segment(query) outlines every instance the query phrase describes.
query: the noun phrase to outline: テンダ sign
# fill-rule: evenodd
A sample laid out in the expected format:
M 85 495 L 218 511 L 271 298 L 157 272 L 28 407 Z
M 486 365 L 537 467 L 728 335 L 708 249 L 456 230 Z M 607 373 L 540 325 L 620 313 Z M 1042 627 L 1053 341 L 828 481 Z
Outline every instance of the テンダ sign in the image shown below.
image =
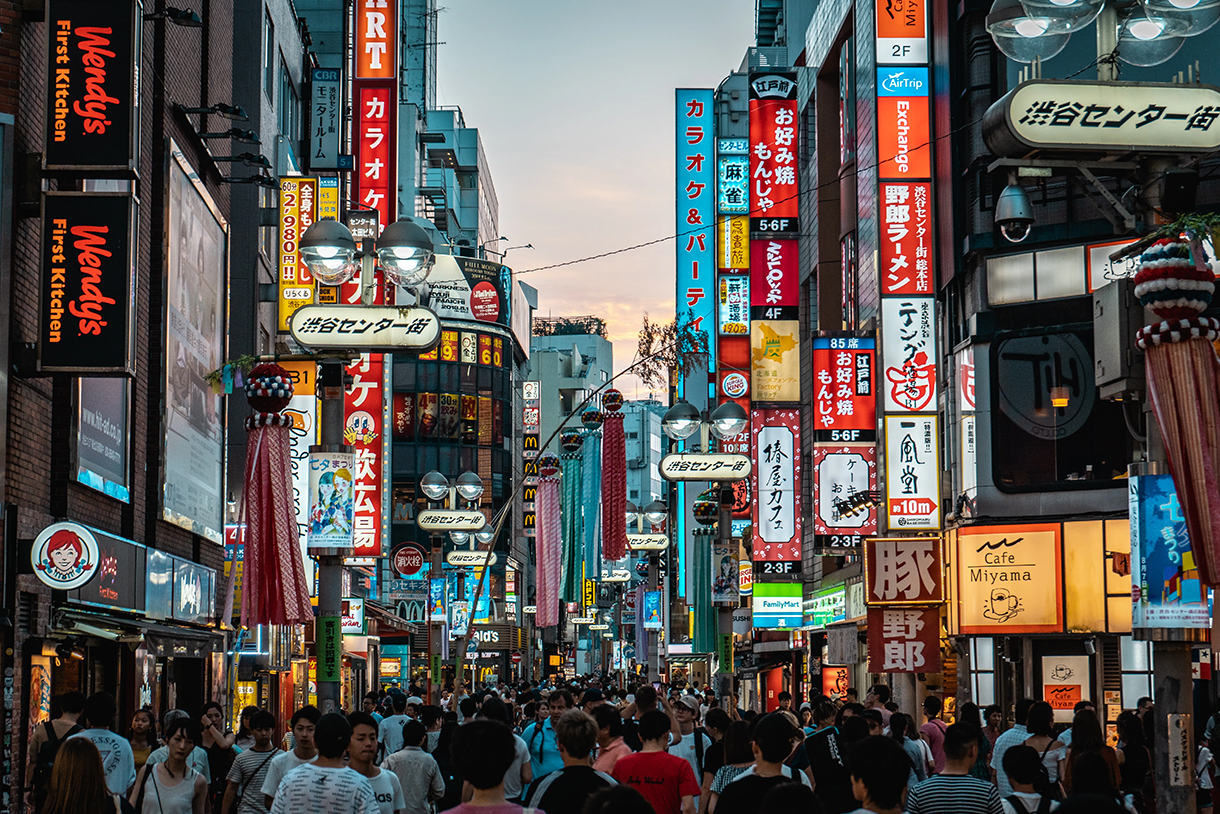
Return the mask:
M 1055 80 L 1035 80 L 1021 84 L 991 106 L 983 118 L 983 137 L 992 152 L 1000 156 L 1022 156 L 1033 150 L 1131 151 L 1167 153 L 1205 153 L 1220 149 L 1220 87 L 1198 84 L 1186 85 L 1130 82 L 1090 82 Z

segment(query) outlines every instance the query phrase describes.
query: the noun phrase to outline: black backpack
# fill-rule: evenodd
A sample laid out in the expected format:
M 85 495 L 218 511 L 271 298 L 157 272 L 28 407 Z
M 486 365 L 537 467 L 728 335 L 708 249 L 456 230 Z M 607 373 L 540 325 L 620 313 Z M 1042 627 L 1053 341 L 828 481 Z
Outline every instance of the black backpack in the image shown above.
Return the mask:
M 75 724 L 68 730 L 62 738 L 57 736 L 52 721 L 47 721 L 43 723 L 48 740 L 39 748 L 31 784 L 35 792 L 36 810 L 41 810 L 45 802 L 49 787 L 49 783 L 58 751 L 64 740 L 79 732 L 83 731 L 79 725 Z
M 1052 800 L 1050 795 L 1044 794 L 1041 799 L 1037 808 L 1035 814 L 1049 814 Z M 1021 814 L 1027 810 L 1021 800 L 1016 795 L 1012 795 L 1005 799 L 1018 814 Z

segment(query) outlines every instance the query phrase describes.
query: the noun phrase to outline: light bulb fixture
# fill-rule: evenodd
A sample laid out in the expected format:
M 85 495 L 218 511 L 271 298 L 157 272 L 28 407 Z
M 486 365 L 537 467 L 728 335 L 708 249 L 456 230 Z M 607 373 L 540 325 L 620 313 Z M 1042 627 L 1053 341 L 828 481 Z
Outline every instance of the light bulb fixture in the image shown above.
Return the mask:
M 667 505 L 659 501 L 653 501 L 644 507 L 645 519 L 651 524 L 656 525 L 665 521 L 668 517 L 668 510 Z
M 1050 395 L 1052 406 L 1059 409 L 1066 408 L 1069 404 L 1070 398 L 1069 389 L 1065 386 L 1057 386 L 1050 389 Z
M 470 534 L 464 531 L 450 531 L 449 533 L 451 541 L 456 545 L 463 545 L 469 540 Z
M 488 545 L 494 540 L 495 534 L 494 527 L 488 524 L 475 533 L 475 538 L 480 545 Z
M 1053 58 L 1065 48 L 1071 36 L 1071 28 L 1066 20 L 1052 16 L 1028 13 L 1019 0 L 996 0 L 985 20 L 986 29 L 1001 52 L 1014 61 L 1026 63 Z
M 355 274 L 359 266 L 356 260 L 356 243 L 348 227 L 334 219 L 326 218 L 316 222 L 307 229 L 298 242 L 300 256 L 316 279 L 324 285 L 337 286 L 349 281 Z
M 456 482 L 456 488 L 460 497 L 467 501 L 472 502 L 478 501 L 484 491 L 484 487 L 482 479 L 476 474 L 472 472 L 465 472 L 459 476 Z
M 447 478 L 437 471 L 433 470 L 424 475 L 421 479 L 420 484 L 420 488 L 424 495 L 429 501 L 436 502 L 443 500 L 449 490 L 449 482 Z
M 724 439 L 736 436 L 746 429 L 749 423 L 749 416 L 741 406 L 735 401 L 730 400 L 723 403 L 712 412 L 709 418 L 713 435 L 719 439 Z
M 699 411 L 692 405 L 685 401 L 680 401 L 669 409 L 662 419 L 662 429 L 672 440 L 683 441 L 698 430 L 701 419 Z
M 1220 19 L 1220 0 L 1142 0 L 1143 7 L 1147 16 L 1176 20 L 1185 24 L 1184 36 L 1192 37 L 1211 29 Z
M 390 281 L 397 285 L 412 287 L 420 285 L 428 276 L 434 261 L 434 250 L 432 242 L 425 230 L 407 216 L 385 227 L 376 242 L 376 252 L 383 270 Z
M 1052 20 L 1065 25 L 1069 33 L 1083 29 L 1095 20 L 1105 5 L 1106 0 L 1020 0 L 1020 4 L 1030 20 Z
M 256 132 L 252 130 L 236 128 L 231 128 L 226 131 L 197 134 L 201 140 L 222 139 L 229 139 L 243 143 L 252 144 L 256 145 L 261 144 Z
M 624 506 L 626 522 L 628 526 L 630 526 L 638 521 L 639 509 L 631 500 L 625 501 L 625 506 Z
M 1186 21 L 1167 16 L 1155 15 L 1143 15 L 1136 13 L 1127 18 L 1119 29 L 1117 45 L 1117 58 L 1123 62 L 1138 67 L 1150 67 L 1162 64 L 1172 58 L 1183 46 L 1189 25 Z

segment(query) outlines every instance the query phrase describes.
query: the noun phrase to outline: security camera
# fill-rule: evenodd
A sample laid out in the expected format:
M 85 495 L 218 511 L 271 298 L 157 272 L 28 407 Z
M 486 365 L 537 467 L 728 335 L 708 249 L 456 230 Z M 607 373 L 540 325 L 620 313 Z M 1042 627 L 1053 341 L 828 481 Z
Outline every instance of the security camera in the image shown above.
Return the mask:
M 994 219 L 1002 234 L 1008 242 L 1019 243 L 1027 238 L 1034 220 L 1031 202 L 1023 187 L 1010 181 L 996 201 Z
M 1086 639 L 1084 642 L 1084 648 L 1087 655 L 1091 656 L 1096 653 L 1096 648 L 1094 640 L 1090 639 Z

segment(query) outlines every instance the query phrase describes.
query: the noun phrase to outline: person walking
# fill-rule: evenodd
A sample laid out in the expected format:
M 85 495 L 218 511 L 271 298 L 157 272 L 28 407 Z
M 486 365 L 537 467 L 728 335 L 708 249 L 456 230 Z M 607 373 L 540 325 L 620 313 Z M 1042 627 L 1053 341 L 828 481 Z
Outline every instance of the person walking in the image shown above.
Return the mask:
M 248 705 L 241 710 L 238 730 L 234 738 L 233 747 L 239 752 L 247 750 L 253 747 L 255 740 L 251 727 L 252 716 L 259 711 L 259 707 L 252 705 Z
M 390 755 L 383 761 L 382 768 L 397 775 L 403 794 L 406 814 L 432 814 L 432 801 L 440 801 L 445 795 L 446 786 L 437 760 L 421 748 L 426 739 L 425 728 L 420 721 L 411 721 L 404 726 L 404 749 Z
M 910 763 L 910 771 L 907 782 L 908 790 L 927 779 L 927 764 L 924 757 L 924 753 L 917 741 L 911 739 L 908 735 L 910 728 L 910 720 L 904 713 L 893 713 L 890 722 L 890 737 L 902 747 Z
M 680 696 L 673 708 L 675 717 L 682 735 L 681 740 L 670 745 L 668 753 L 687 760 L 696 779 L 700 781 L 701 789 L 705 759 L 712 746 L 712 741 L 699 725 L 699 701 L 697 697 L 689 694 Z M 700 806 L 700 795 L 697 794 L 694 802 L 697 810 Z
M 207 777 L 188 766 L 188 758 L 202 738 L 198 724 L 188 716 L 174 719 L 164 731 L 167 753 L 164 761 L 147 763 L 133 787 L 130 800 L 137 814 L 203 814 L 209 809 Z
M 720 814 L 763 814 L 762 803 L 768 792 L 780 785 L 792 782 L 802 782 L 804 775 L 783 765 L 786 759 L 792 751 L 794 738 L 798 730 L 787 718 L 784 712 L 763 715 L 757 722 L 752 733 L 752 748 L 755 764 L 728 784 L 720 794 L 715 809 Z
M 351 737 L 347 750 L 349 767 L 368 779 L 373 790 L 380 814 L 404 814 L 406 806 L 403 790 L 399 779 L 395 773 L 378 767 L 374 763 L 379 748 L 378 733 L 378 723 L 369 713 L 355 712 L 348 716 L 348 723 L 351 728 Z
M 31 778 L 30 787 L 26 794 L 26 804 L 36 811 L 41 811 L 43 802 L 46 798 L 57 753 L 65 739 L 81 731 L 79 720 L 83 713 L 86 700 L 82 692 L 72 691 L 65 694 L 58 699 L 60 714 L 56 719 L 47 721 L 34 729 L 27 751 L 28 757 L 27 777 Z
M 1047 701 L 1038 701 L 1032 705 L 1027 716 L 1027 729 L 1029 736 L 1023 744 L 1034 749 L 1039 753 L 1039 759 L 1045 770 L 1049 783 L 1046 788 L 1036 789 L 1040 792 L 1049 793 L 1054 800 L 1059 798 L 1059 767 L 1065 753 L 1065 746 L 1057 737 L 1054 731 L 1054 710 Z
M 558 748 L 563 760 L 563 768 L 534 781 L 525 798 L 525 805 L 543 810 L 550 814 L 580 814 L 591 796 L 602 788 L 618 784 L 612 776 L 593 767 L 591 754 L 598 735 L 598 724 L 585 712 L 575 709 L 564 714 L 555 727 Z
M 318 718 L 312 737 L 318 754 L 314 760 L 297 766 L 286 773 L 275 791 L 270 814 L 380 814 L 373 787 L 367 778 L 355 770 L 344 765 L 343 759 L 351 741 L 352 729 L 343 715 L 330 713 Z
M 226 787 L 219 814 L 266 814 L 267 809 L 260 792 L 270 763 L 280 752 L 273 742 L 276 721 L 272 713 L 256 709 L 255 713 L 250 717 L 248 725 L 253 742 L 249 748 L 241 752 L 233 762 L 226 776 Z
M 864 704 L 866 709 L 876 709 L 881 713 L 883 727 L 889 727 L 889 719 L 892 713 L 884 706 L 891 700 L 891 691 L 889 687 L 883 684 L 876 684 L 871 687 L 866 695 Z
M 904 766 L 905 754 L 893 739 L 880 736 L 868 736 L 858 741 L 852 746 L 848 759 L 853 794 L 860 805 L 852 814 L 903 814 L 908 774 Z
M 990 764 L 1001 799 L 1014 793 L 1012 787 L 1008 780 L 1002 764 L 1004 752 L 1009 748 L 1023 743 L 1028 737 L 1028 731 L 1026 726 L 1028 713 L 1034 702 L 1030 699 L 1022 698 L 1015 703 L 1015 721 L 1013 726 L 999 735 L 996 740 Z
M 834 703 L 827 699 L 821 699 L 813 707 L 814 732 L 805 739 L 806 753 L 811 765 L 815 794 L 828 814 L 843 814 L 856 808 L 847 762 L 848 748 L 835 722 L 838 711 Z
M 406 710 L 408 697 L 400 691 L 393 691 L 391 695 L 393 714 L 383 719 L 379 724 L 379 732 L 378 739 L 380 743 L 379 762 L 389 755 L 400 750 L 403 744 L 402 735 L 402 728 L 411 718 L 405 714 Z
M 77 739 L 69 743 L 65 742 L 58 751 L 48 786 L 48 794 L 43 803 L 42 814 L 132 814 L 133 810 L 129 802 L 118 795 L 111 793 L 106 784 L 100 752 L 92 742 L 86 739 Z
M 665 751 L 669 741 L 672 722 L 667 714 L 654 709 L 645 713 L 637 723 L 643 748 L 639 752 L 619 758 L 612 775 L 617 782 L 634 787 L 648 800 L 656 814 L 695 814 L 694 798 L 699 792 L 699 786 L 687 761 Z
M 1015 792 L 1002 800 L 1005 814 L 1047 814 L 1057 808 L 1059 804 L 1050 793 L 1040 793 L 1035 786 L 1043 778 L 1042 759 L 1037 750 L 1025 744 L 1008 748 L 1004 758 L 1004 769 Z
M 206 778 L 211 776 L 209 763 L 206 751 L 197 743 L 187 758 L 187 765 Z M 184 710 L 174 709 L 166 712 L 162 718 L 162 733 L 168 732 L 170 724 L 174 721 L 191 717 Z M 163 744 L 149 754 L 146 765 L 163 762 L 168 756 L 169 750 L 168 744 Z
M 108 787 L 113 794 L 126 795 L 136 780 L 136 773 L 133 754 L 129 741 L 112 730 L 116 713 L 116 704 L 113 696 L 104 691 L 93 694 L 86 702 L 84 712 L 89 728 L 75 734 L 69 738 L 86 738 L 94 743 L 101 755 Z
M 560 690 L 551 693 L 548 699 L 548 716 L 540 722 L 536 722 L 527 726 L 521 737 L 525 741 L 530 754 L 530 759 L 532 776 L 537 778 L 563 767 L 562 759 L 558 751 L 554 728 L 555 723 L 572 707 L 572 696 L 569 692 Z
M 754 760 L 749 725 L 743 721 L 734 721 L 729 724 L 723 739 L 724 763 L 718 770 L 708 790 L 708 796 L 706 814 L 712 814 L 716 809 L 720 794 L 728 784 L 754 764 Z
M 504 793 L 504 778 L 515 757 L 515 743 L 507 726 L 493 720 L 475 720 L 457 728 L 452 737 L 452 756 L 455 771 L 471 788 L 471 799 L 451 809 L 451 814 L 521 814 L 523 808 L 506 800 Z M 545 814 L 540 810 L 531 814 Z
M 223 709 L 219 703 L 213 701 L 205 703 L 200 721 L 202 733 L 202 748 L 207 752 L 210 771 L 209 782 L 213 812 L 218 808 L 223 798 L 227 785 L 227 776 L 236 754 L 233 748 L 236 737 L 234 731 L 225 727 L 225 717 Z
M 699 777 L 701 789 L 697 806 L 699 814 L 707 814 L 711 787 L 720 768 L 725 764 L 724 755 L 724 740 L 725 734 L 732 720 L 726 711 L 717 707 L 711 707 L 704 716 L 705 725 L 704 729 L 712 740 L 712 745 L 704 754 L 702 762 L 702 773 Z
M 276 793 L 281 781 L 290 771 L 303 764 L 313 761 L 318 755 L 315 740 L 316 725 L 320 719 L 320 711 L 312 705 L 307 705 L 295 711 L 290 722 L 294 745 L 292 749 L 273 758 L 269 766 L 261 789 L 267 810 L 270 810 Z
M 137 772 L 143 767 L 151 753 L 161 745 L 155 734 L 155 719 L 151 711 L 147 709 L 139 709 L 133 715 L 127 738 L 132 750 L 135 768 Z
M 925 698 L 923 705 L 924 711 L 927 720 L 920 728 L 920 736 L 928 743 L 933 759 L 933 771 L 938 774 L 945 769 L 946 761 L 946 756 L 944 748 L 944 739 L 947 726 L 939 717 L 943 708 L 943 703 L 939 697 L 930 695 Z
M 619 758 L 632 752 L 622 736 L 623 723 L 619 710 L 609 705 L 603 705 L 595 710 L 594 717 L 598 727 L 597 748 L 597 757 L 593 765 L 596 770 L 611 774 Z
M 523 738 L 514 733 L 515 755 L 514 760 L 505 776 L 505 795 L 508 800 L 515 803 L 521 800 L 527 787 L 534 779 L 529 751 Z M 477 716 L 486 720 L 491 720 L 502 723 L 512 729 L 511 714 L 506 704 L 498 698 L 491 697 L 484 701 Z
M 1088 753 L 1095 753 L 1103 760 L 1109 771 L 1109 784 L 1116 792 L 1120 784 L 1120 776 L 1117 755 L 1113 748 L 1106 744 L 1097 715 L 1089 708 L 1076 713 L 1071 730 L 1071 741 L 1060 763 L 1059 772 L 1065 794 L 1069 796 L 1073 796 L 1073 775 L 1077 759 L 1082 755 Z
M 907 814 L 1003 814 L 1001 798 L 995 786 L 968 775 L 977 757 L 978 747 L 978 729 L 967 724 L 959 723 L 945 728 L 943 747 L 945 761 L 943 771 L 910 789 L 907 796 Z

